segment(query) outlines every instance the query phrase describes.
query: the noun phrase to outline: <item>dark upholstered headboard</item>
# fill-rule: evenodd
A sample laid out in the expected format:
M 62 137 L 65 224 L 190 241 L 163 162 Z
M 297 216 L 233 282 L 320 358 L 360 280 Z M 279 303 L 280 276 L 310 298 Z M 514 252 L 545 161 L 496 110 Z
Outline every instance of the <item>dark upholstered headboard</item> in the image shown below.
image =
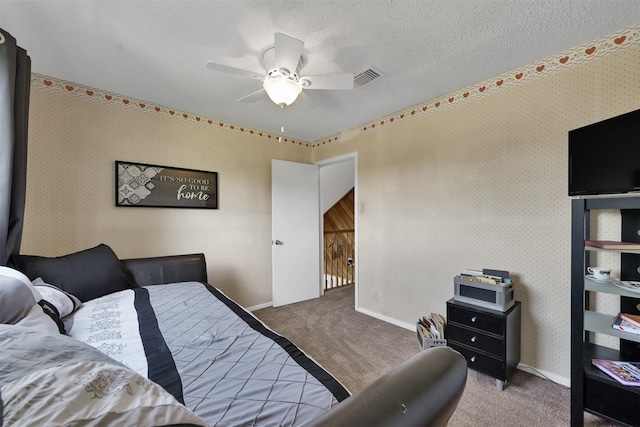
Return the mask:
M 207 282 L 207 276 L 206 263 L 204 254 L 194 254 L 166 256 L 145 258 L 125 259 L 121 260 L 122 264 L 130 271 L 138 286 L 190 281 Z

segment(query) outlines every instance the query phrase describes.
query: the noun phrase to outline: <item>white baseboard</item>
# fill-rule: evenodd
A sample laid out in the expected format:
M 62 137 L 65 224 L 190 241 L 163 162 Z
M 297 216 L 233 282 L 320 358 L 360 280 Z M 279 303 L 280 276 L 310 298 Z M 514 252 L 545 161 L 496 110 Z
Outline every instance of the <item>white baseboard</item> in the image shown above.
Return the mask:
M 244 308 L 246 309 L 246 310 L 251 312 L 266 308 L 273 306 L 273 304 L 272 302 L 268 302 L 266 303 L 260 304 L 253 306 Z
M 370 316 L 406 329 L 411 330 L 415 332 L 416 325 L 400 321 L 396 319 L 386 316 L 380 314 L 369 310 L 358 307 L 356 311 Z
M 523 364 L 519 362 L 517 368 L 523 371 L 540 377 L 546 379 L 563 386 L 570 388 L 570 379 L 556 374 Z

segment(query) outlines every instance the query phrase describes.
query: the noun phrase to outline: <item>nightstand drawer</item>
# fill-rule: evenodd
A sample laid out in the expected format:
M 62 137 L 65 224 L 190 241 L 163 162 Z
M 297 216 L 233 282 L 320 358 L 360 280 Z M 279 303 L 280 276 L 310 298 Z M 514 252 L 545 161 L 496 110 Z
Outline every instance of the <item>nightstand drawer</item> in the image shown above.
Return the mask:
M 449 324 L 446 331 L 446 336 L 448 340 L 452 340 L 464 345 L 490 353 L 501 359 L 504 359 L 503 348 L 504 350 L 503 340 L 494 336 L 485 334 L 478 331 L 469 329 L 452 324 Z
M 490 356 L 471 348 L 452 342 L 448 339 L 448 346 L 461 353 L 467 361 L 468 367 L 488 375 L 494 378 L 504 381 L 506 380 L 505 363 L 501 360 Z
M 487 332 L 493 333 L 500 336 L 504 336 L 504 319 L 485 313 L 465 308 L 451 304 L 448 308 L 448 323 L 457 323 Z

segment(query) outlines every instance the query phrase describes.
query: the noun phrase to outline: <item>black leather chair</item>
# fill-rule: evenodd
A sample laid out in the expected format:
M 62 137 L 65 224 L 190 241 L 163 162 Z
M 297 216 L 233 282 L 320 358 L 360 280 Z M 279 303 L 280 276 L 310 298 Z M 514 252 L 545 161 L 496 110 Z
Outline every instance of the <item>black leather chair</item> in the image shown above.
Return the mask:
M 458 405 L 466 385 L 467 371 L 467 362 L 461 354 L 451 348 L 443 346 L 428 349 L 421 352 L 378 379 L 364 389 L 340 403 L 311 425 L 313 427 L 373 427 L 377 426 L 394 427 L 445 426 Z

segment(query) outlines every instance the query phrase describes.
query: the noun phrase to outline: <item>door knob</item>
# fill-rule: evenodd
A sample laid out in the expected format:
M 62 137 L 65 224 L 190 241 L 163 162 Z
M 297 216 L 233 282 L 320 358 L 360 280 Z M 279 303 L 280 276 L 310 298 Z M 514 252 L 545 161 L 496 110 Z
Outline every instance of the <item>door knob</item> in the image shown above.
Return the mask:
M 283 242 L 279 240 L 275 240 L 275 245 L 283 245 Z

